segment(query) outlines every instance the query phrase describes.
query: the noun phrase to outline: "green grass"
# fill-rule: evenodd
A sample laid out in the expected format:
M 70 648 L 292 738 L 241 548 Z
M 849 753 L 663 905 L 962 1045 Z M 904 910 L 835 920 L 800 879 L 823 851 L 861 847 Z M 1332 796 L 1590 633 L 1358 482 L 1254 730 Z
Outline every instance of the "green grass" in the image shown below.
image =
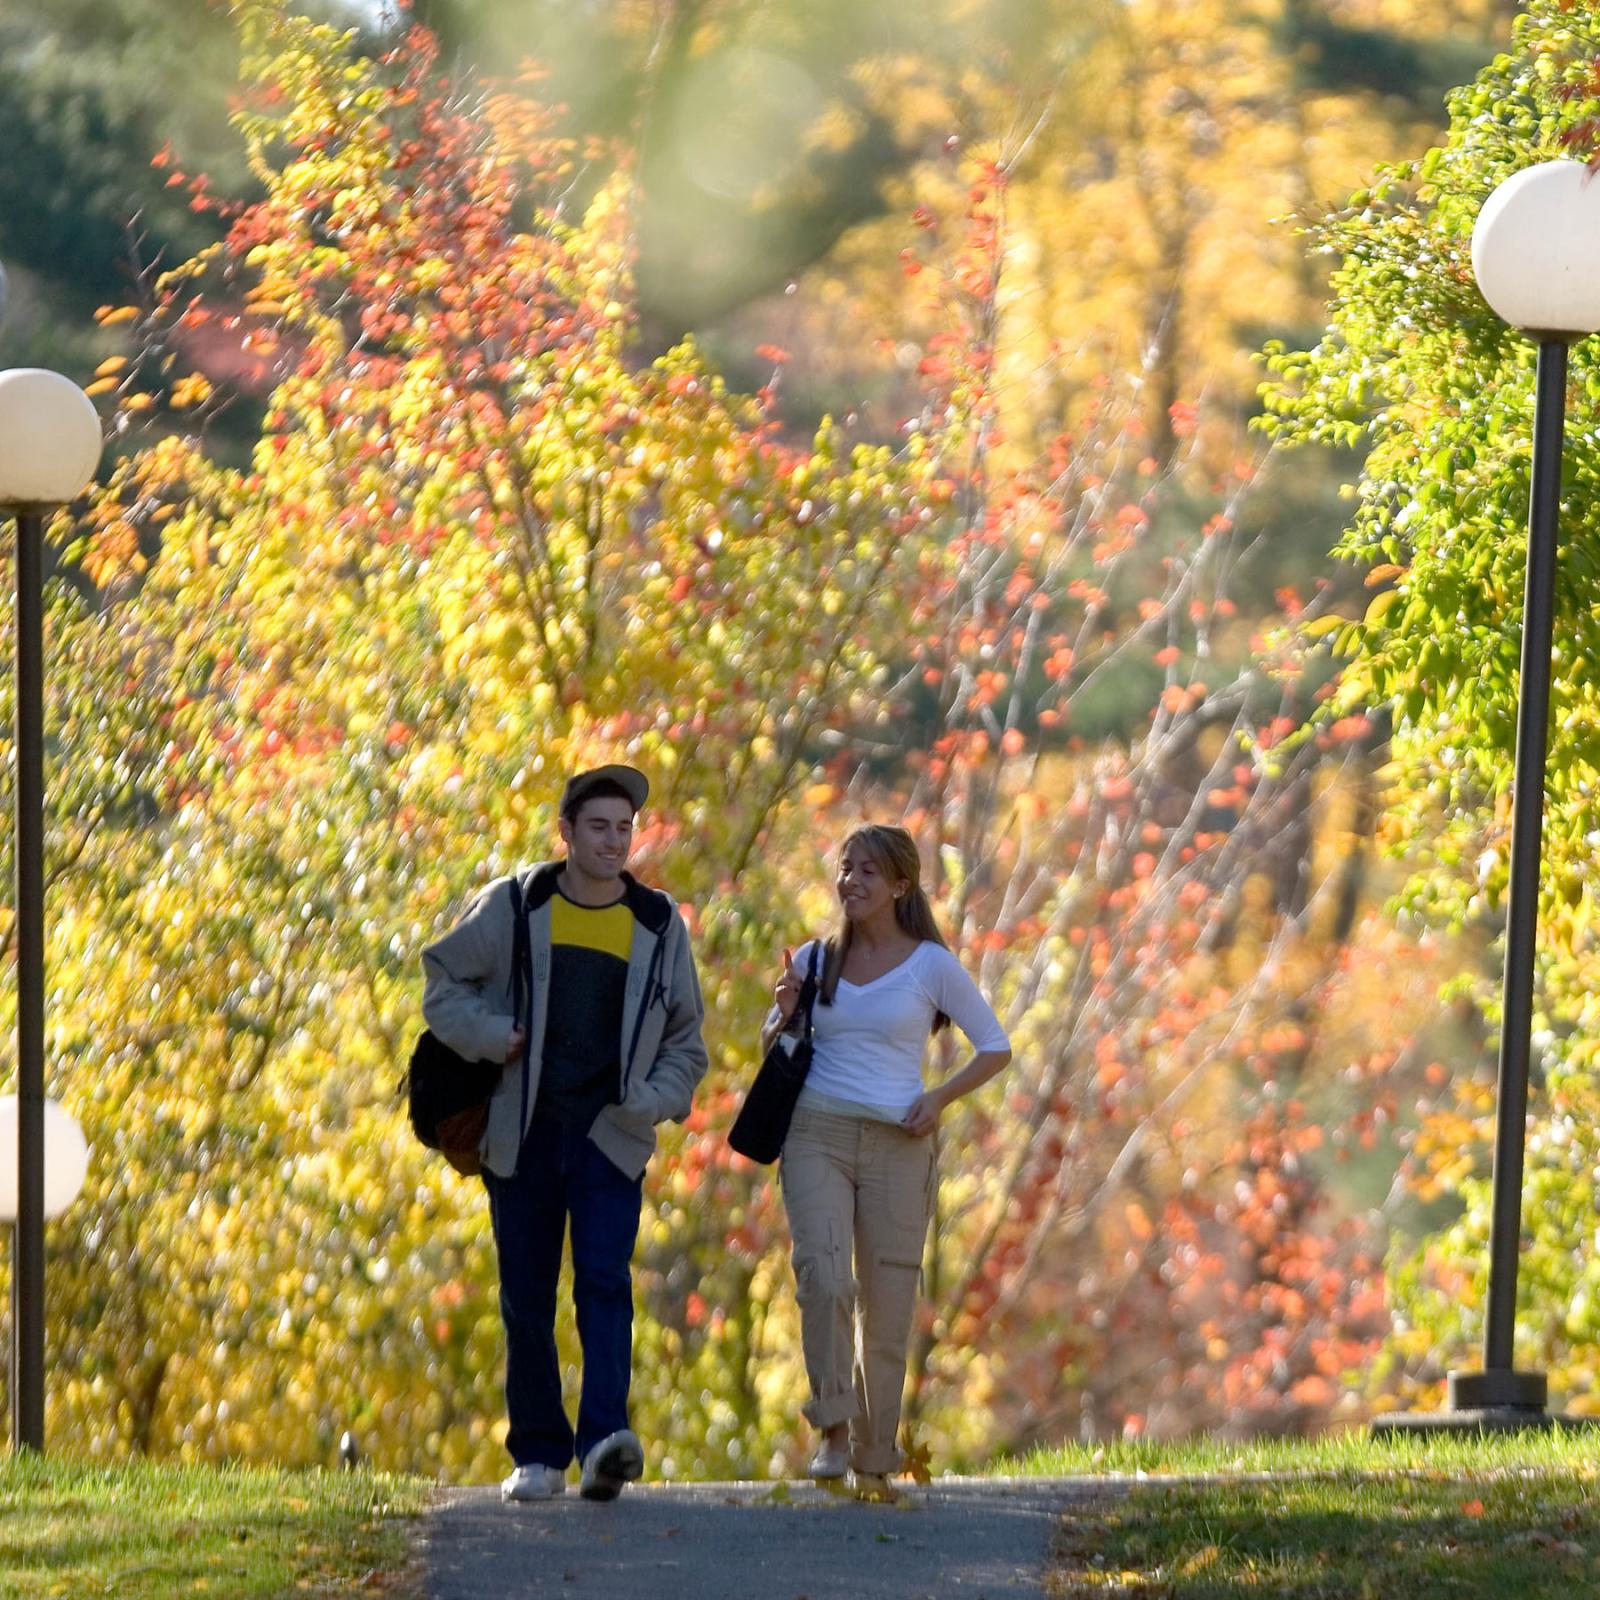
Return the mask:
M 1359 1435 L 1310 1442 L 1206 1443 L 1166 1446 L 1139 1442 L 1049 1451 L 999 1465 L 996 1471 L 1032 1475 L 1097 1475 L 1106 1480 L 1059 1525 L 1046 1593 L 1062 1600 L 1237 1600 L 1287 1597 L 1291 1600 L 1573 1600 L 1600 1591 L 1600 1432 L 1372 1442 Z
M 0 1460 L 0 1598 L 12 1600 L 61 1595 L 76 1600 L 169 1600 L 175 1596 L 203 1596 L 212 1600 L 281 1600 L 285 1597 L 354 1594 L 395 1597 L 405 1593 L 408 1523 L 422 1510 L 428 1487 L 422 1480 L 366 1472 L 336 1473 L 129 1464 L 110 1467 L 28 1456 Z

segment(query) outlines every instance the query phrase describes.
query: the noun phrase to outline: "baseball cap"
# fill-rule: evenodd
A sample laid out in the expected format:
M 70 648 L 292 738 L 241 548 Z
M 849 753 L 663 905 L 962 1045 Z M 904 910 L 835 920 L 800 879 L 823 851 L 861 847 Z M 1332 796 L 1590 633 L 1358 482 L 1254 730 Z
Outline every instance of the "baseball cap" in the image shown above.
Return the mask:
M 605 783 L 615 784 L 626 794 L 635 811 L 642 809 L 649 794 L 649 781 L 643 773 L 627 765 L 615 764 L 600 767 L 569 777 L 562 791 L 559 808 L 561 816 L 569 816 L 596 787 Z

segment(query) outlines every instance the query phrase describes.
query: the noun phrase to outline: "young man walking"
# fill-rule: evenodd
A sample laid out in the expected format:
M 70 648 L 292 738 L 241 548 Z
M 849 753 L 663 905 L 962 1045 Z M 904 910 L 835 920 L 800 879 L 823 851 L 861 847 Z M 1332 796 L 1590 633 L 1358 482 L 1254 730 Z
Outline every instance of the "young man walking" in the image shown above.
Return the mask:
M 564 1493 L 566 1468 L 577 1454 L 585 1498 L 611 1500 L 644 1469 L 641 1443 L 627 1422 L 632 1340 L 631 1259 L 638 1229 L 644 1168 L 655 1147 L 655 1124 L 685 1116 L 708 1061 L 701 1035 L 703 1006 L 686 928 L 670 896 L 643 886 L 624 870 L 649 781 L 631 766 L 606 766 L 571 777 L 561 796 L 559 826 L 566 857 L 517 874 L 530 940 L 524 1016 L 512 1017 L 513 902 L 508 879 L 489 884 L 457 927 L 424 951 L 426 1025 L 465 1059 L 505 1059 L 481 1151 L 499 1263 L 507 1352 L 508 1449 L 516 1466 L 501 1488 L 506 1501 L 544 1500 Z M 570 1219 L 575 1310 L 584 1363 L 576 1432 L 564 1411 L 554 1330 L 558 1281 Z

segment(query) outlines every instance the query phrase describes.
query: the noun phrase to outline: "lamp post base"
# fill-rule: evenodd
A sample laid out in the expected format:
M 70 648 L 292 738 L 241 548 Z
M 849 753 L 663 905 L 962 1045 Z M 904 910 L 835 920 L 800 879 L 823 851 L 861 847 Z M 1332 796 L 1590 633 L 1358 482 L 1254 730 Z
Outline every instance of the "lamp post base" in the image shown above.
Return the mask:
M 1373 1439 L 1418 1435 L 1580 1430 L 1600 1426 L 1600 1418 L 1566 1416 L 1547 1411 L 1547 1382 L 1544 1374 L 1494 1368 L 1482 1371 L 1453 1372 L 1448 1375 L 1448 1409 L 1435 1413 L 1393 1412 L 1374 1417 L 1370 1430 Z
M 1448 1406 L 1451 1411 L 1519 1410 L 1544 1411 L 1548 1403 L 1547 1379 L 1543 1373 L 1515 1371 L 1507 1367 L 1489 1367 L 1483 1370 L 1450 1372 L 1447 1379 Z

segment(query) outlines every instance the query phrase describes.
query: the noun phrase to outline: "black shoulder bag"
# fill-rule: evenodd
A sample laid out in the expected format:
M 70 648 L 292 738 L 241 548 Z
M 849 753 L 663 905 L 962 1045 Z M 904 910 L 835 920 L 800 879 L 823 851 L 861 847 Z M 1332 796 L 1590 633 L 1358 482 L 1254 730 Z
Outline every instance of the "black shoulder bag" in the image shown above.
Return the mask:
M 768 1048 L 727 1138 L 732 1149 L 754 1161 L 768 1164 L 778 1158 L 787 1135 L 798 1098 L 810 1068 L 813 1052 L 813 1011 L 818 989 L 818 957 L 821 946 L 820 940 L 813 945 L 807 971 L 793 1017 Z M 793 1031 L 796 1018 L 800 1023 L 799 1031 Z
M 415 1134 L 425 1147 L 441 1152 L 455 1170 L 469 1177 L 481 1173 L 479 1147 L 487 1127 L 489 1103 L 506 1065 L 505 1061 L 469 1061 L 449 1049 L 430 1030 L 424 1029 L 414 1047 L 407 1072 L 406 1087 L 409 1117 Z M 509 885 L 513 912 L 512 1011 L 517 1027 L 526 1030 L 528 1020 L 524 1015 L 525 974 L 529 965 L 528 933 L 520 886 L 514 876 Z

